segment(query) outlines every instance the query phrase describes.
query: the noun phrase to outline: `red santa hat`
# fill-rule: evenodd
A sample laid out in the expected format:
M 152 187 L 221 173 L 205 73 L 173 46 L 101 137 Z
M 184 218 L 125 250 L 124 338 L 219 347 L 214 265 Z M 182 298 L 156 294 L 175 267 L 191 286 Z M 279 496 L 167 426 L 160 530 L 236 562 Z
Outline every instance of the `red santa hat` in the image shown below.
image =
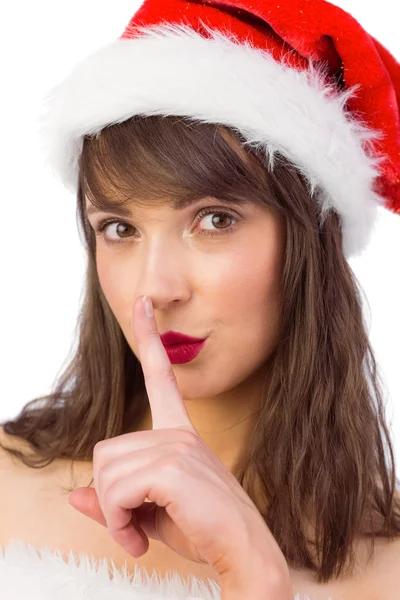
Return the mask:
M 378 205 L 400 214 L 400 63 L 347 12 L 325 0 L 145 0 L 130 21 L 120 38 L 106 45 L 79 63 L 63 81 L 52 89 L 45 100 L 45 112 L 40 119 L 47 161 L 69 190 L 76 193 L 78 181 L 78 163 L 84 135 L 95 134 L 108 125 L 121 122 L 135 115 L 177 115 L 204 122 L 223 124 L 239 131 L 250 146 L 262 149 L 272 165 L 274 152 L 278 151 L 294 163 L 307 180 L 310 191 L 319 205 L 322 219 L 333 208 L 341 217 L 344 255 L 348 257 L 358 254 L 367 246 L 377 215 Z

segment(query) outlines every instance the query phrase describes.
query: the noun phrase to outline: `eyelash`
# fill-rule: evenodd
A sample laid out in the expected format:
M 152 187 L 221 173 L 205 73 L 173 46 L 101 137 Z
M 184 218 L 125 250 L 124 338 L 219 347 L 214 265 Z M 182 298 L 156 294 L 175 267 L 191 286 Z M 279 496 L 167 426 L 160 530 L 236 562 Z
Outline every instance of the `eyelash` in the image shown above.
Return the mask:
M 101 236 L 106 244 L 109 245 L 124 244 L 129 238 L 122 239 L 119 241 L 107 239 L 107 238 L 103 233 L 107 226 L 114 223 L 128 225 L 128 223 L 114 219 L 103 219 L 94 227 L 96 236 Z M 215 214 L 227 216 L 236 221 L 239 220 L 231 214 L 227 212 L 211 208 L 207 208 L 199 212 L 197 220 L 201 221 L 203 217 L 209 214 Z M 233 233 L 236 228 L 237 223 L 229 228 L 221 230 L 217 230 L 217 232 L 206 230 L 201 231 L 200 234 L 203 235 L 213 236 Z

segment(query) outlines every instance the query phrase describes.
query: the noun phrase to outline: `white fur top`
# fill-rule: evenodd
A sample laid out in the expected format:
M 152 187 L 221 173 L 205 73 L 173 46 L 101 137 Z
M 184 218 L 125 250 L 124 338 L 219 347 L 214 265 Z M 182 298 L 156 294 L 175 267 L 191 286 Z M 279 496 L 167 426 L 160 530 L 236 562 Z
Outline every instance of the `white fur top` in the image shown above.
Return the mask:
M 133 577 L 124 570 L 118 570 L 113 562 L 109 563 L 105 559 L 98 561 L 82 553 L 78 558 L 70 552 L 66 563 L 61 552 L 51 550 L 47 547 L 36 548 L 16 540 L 4 547 L 0 546 L 0 600 L 176 600 L 220 600 L 220 588 L 216 581 L 208 579 L 208 584 L 194 576 L 185 579 L 175 571 L 167 577 L 155 574 L 149 576 L 145 569 L 136 568 Z M 314 600 L 308 596 L 296 593 L 293 600 Z M 331 598 L 328 600 L 341 600 L 338 598 Z

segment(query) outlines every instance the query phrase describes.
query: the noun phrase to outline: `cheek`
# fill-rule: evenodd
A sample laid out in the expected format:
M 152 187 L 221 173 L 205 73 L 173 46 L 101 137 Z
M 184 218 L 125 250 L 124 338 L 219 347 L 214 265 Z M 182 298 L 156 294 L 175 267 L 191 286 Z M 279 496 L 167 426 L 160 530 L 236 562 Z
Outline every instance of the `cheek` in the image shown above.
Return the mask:
M 123 321 L 126 310 L 127 304 L 132 301 L 132 279 L 126 276 L 126 272 L 124 272 L 105 260 L 97 258 L 97 269 L 100 285 L 104 295 L 111 309 L 120 325 L 122 326 Z
M 280 296 L 282 272 L 282 252 L 277 240 L 272 239 L 268 243 L 261 239 L 258 245 L 254 239 L 251 246 L 241 246 L 238 252 L 212 266 L 216 276 L 214 280 L 216 298 L 220 298 L 226 311 L 241 315 L 244 321 L 260 320 L 264 315 L 272 310 L 280 300 Z
M 221 280 L 215 290 L 215 299 L 216 313 L 221 323 L 222 329 L 233 355 L 240 356 L 243 361 L 250 360 L 262 363 L 269 355 L 279 340 L 282 302 L 281 290 L 283 266 L 283 247 L 281 237 L 272 235 L 266 238 L 265 233 L 257 239 L 253 237 L 251 247 L 242 246 L 234 259 L 220 268 Z
M 282 262 L 278 244 L 270 238 L 266 244 L 265 229 L 263 235 L 258 238 L 259 244 L 253 236 L 251 247 L 243 243 L 236 250 L 209 262 L 208 270 L 199 280 L 199 291 L 203 294 L 207 313 L 212 316 L 211 328 L 213 341 L 198 368 L 180 374 L 179 384 L 184 395 L 192 398 L 213 396 L 226 391 L 246 381 L 264 365 L 280 340 Z

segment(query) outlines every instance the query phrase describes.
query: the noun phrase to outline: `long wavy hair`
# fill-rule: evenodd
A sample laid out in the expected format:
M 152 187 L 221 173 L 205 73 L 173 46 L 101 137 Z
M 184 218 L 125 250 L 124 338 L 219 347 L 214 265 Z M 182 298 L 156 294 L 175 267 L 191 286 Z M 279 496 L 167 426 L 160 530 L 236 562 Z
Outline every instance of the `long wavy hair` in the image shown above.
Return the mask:
M 77 198 L 77 219 L 87 254 L 87 269 L 82 304 L 76 328 L 77 343 L 69 363 L 54 383 L 50 394 L 27 402 L 16 418 L 2 423 L 5 433 L 25 441 L 30 453 L 2 446 L 30 468 L 43 468 L 58 458 L 91 462 L 96 442 L 136 430 L 148 407 L 142 370 L 103 294 L 99 282 L 95 259 L 96 237 L 86 218 L 85 195 L 100 208 L 109 205 L 110 189 L 115 193 L 115 204 L 129 202 L 133 192 L 138 201 L 161 203 L 188 197 L 240 198 L 262 203 L 283 216 L 286 224 L 286 244 L 282 283 L 282 315 L 280 340 L 268 360 L 269 385 L 263 391 L 261 412 L 247 448 L 241 472 L 234 475 L 254 502 L 261 494 L 265 501 L 257 506 L 291 567 L 315 571 L 319 584 L 354 570 L 353 544 L 358 537 L 372 538 L 372 557 L 375 536 L 393 539 L 400 536 L 400 500 L 396 490 L 396 464 L 383 404 L 384 385 L 368 337 L 358 282 L 343 254 L 340 219 L 333 209 L 321 220 L 317 206 L 318 190 L 311 191 L 300 169 L 277 152 L 266 155 L 249 146 L 235 129 L 171 116 L 135 117 L 85 137 L 79 164 L 79 188 Z

